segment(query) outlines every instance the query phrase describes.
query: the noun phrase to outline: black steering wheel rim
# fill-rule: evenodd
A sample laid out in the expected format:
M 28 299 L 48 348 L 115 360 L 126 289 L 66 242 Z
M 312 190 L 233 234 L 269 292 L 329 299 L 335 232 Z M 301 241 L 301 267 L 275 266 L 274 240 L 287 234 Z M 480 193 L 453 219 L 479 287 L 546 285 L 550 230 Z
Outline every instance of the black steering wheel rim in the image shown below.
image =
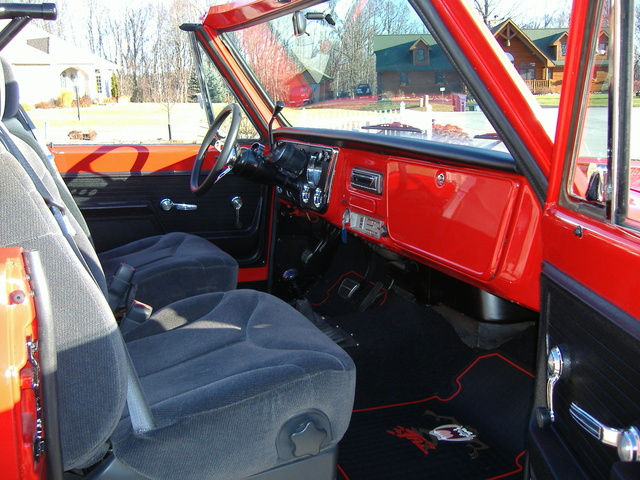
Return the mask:
M 195 158 L 190 179 L 190 188 L 192 193 L 196 196 L 200 196 L 207 192 L 216 181 L 219 175 L 229 161 L 232 153 L 235 147 L 241 119 L 241 114 L 239 106 L 235 104 L 228 104 L 216 117 L 206 134 Z M 232 115 L 231 125 L 222 150 L 219 154 L 214 165 L 203 182 L 199 184 L 199 179 L 204 159 L 211 145 L 215 140 L 220 127 L 229 115 Z

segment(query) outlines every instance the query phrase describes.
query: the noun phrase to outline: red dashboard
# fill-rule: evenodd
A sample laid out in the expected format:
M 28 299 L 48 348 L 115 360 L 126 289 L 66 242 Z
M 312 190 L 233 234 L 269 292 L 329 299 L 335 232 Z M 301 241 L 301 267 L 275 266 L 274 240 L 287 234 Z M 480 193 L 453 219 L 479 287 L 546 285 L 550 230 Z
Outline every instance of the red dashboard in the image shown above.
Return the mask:
M 326 210 L 322 213 L 311 211 L 301 202 L 291 202 L 291 197 L 283 196 L 284 201 L 296 204 L 304 214 L 318 215 L 334 225 L 381 247 L 421 262 L 489 292 L 535 310 L 539 302 L 538 278 L 541 261 L 539 239 L 540 206 L 524 178 L 516 173 L 445 161 L 440 158 L 412 158 L 419 155 L 401 156 L 394 152 L 375 152 L 373 148 L 345 145 L 346 142 L 331 142 L 330 147 L 336 148 L 337 155 L 330 183 L 326 188 L 328 196 Z M 313 143 L 308 148 L 320 148 L 319 144 Z M 301 142 L 296 134 L 294 141 Z

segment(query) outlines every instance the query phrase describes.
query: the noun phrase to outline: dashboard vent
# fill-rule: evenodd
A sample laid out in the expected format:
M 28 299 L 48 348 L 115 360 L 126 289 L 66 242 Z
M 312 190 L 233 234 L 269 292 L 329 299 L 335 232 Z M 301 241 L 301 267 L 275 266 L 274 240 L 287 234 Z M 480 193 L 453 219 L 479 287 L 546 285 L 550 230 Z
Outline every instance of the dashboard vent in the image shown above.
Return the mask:
M 378 195 L 382 195 L 383 179 L 383 174 L 378 172 L 371 171 L 359 168 L 353 168 L 350 179 L 351 186 L 355 189 L 377 194 Z

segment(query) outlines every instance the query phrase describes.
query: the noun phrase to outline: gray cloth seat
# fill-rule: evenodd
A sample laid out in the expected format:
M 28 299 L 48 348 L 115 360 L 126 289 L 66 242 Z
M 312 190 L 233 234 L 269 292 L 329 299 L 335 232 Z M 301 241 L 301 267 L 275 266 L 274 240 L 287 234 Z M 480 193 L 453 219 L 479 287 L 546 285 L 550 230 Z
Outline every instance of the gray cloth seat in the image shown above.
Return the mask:
M 238 264 L 233 258 L 207 240 L 197 236 L 178 232 L 144 238 L 99 254 L 99 259 L 107 279 L 113 277 L 122 262 L 135 268 L 134 283 L 136 287 L 136 299 L 157 309 L 178 300 L 203 293 L 234 290 L 237 283 Z
M 123 262 L 136 270 L 132 281 L 136 288 L 136 299 L 157 309 L 177 300 L 202 293 L 231 290 L 237 287 L 238 265 L 234 258 L 207 240 L 197 236 L 181 232 L 174 232 L 164 235 L 158 235 L 132 242 L 100 254 L 99 258 L 108 283 Z M 29 145 L 38 156 L 51 175 L 61 200 L 69 215 L 73 216 L 86 236 L 91 239 L 90 231 L 77 205 L 49 155 L 36 140 L 32 131 L 28 130 L 17 118 L 19 113 L 19 86 L 14 77 L 11 65 L 2 57 L 5 89 L 4 110 L 2 121 L 8 131 Z
M 127 415 L 123 417 L 111 438 L 115 457 L 150 478 L 196 478 L 214 462 L 216 473 L 210 472 L 210 478 L 240 478 L 269 469 L 294 458 L 292 443 L 278 448 L 278 435 L 285 424 L 297 415 L 312 410 L 320 412 L 328 421 L 327 438 L 318 445 L 319 452 L 331 449 L 346 430 L 351 414 L 354 374 L 353 364 L 345 352 L 290 306 L 271 296 L 251 290 L 238 290 L 225 293 L 208 294 L 180 301 L 156 313 L 150 320 L 124 336 L 158 428 L 141 436 L 133 433 Z M 172 456 L 168 458 L 158 453 L 158 442 L 172 445 Z
M 37 171 L 38 181 L 26 173 L 24 165 L 4 147 L 0 145 L 0 222 L 0 247 L 16 246 L 39 251 L 49 289 L 57 355 L 57 384 L 62 458 L 65 470 L 93 467 L 92 478 L 209 479 L 232 480 L 261 474 L 261 478 L 318 478 L 313 460 L 331 453 L 335 462 L 336 446 L 349 424 L 355 385 L 355 368 L 349 356 L 293 308 L 266 293 L 244 290 L 204 294 L 167 305 L 143 324 L 127 332 L 126 344 L 106 301 L 96 253 L 72 214 L 59 223 L 42 197 L 42 190 L 48 190 L 54 203 L 61 201 L 52 178 L 43 169 Z M 129 413 L 141 405 L 152 413 L 151 425 L 144 429 L 134 428 L 136 421 Z M 36 165 L 33 150 L 18 139 L 7 135 L 30 164 Z M 76 232 L 74 241 L 63 236 L 62 222 Z M 142 388 L 142 395 L 131 395 L 138 382 Z M 335 468 L 322 478 L 329 480 L 335 477 Z M 117 473 L 107 467 L 115 464 L 121 470 Z M 280 473 L 295 466 L 295 474 Z

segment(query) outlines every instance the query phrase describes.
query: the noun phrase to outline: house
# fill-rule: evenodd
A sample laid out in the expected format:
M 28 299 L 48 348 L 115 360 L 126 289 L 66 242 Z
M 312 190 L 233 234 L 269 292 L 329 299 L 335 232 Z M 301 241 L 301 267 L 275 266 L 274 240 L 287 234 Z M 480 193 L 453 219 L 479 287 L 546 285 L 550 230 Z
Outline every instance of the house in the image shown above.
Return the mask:
M 534 93 L 558 93 L 561 89 L 564 72 L 568 34 L 568 30 L 555 28 L 539 29 L 520 29 L 512 20 L 508 19 L 496 25 L 492 29 L 493 34 L 523 79 Z M 608 71 L 608 52 L 609 38 L 607 30 L 602 30 L 599 35 L 598 55 L 596 56 L 595 71 L 592 77 L 591 92 L 600 92 L 606 89 L 605 79 Z
M 374 40 L 374 50 L 376 57 L 377 89 L 379 94 L 426 94 L 444 92 L 463 92 L 463 83 L 458 73 L 451 65 L 441 49 L 432 36 L 427 34 L 405 34 L 403 35 L 375 35 Z
M 376 57 L 376 68 L 379 93 L 407 94 L 430 94 L 463 92 L 463 87 L 460 77 L 431 35 L 425 34 L 413 34 L 409 35 L 379 35 L 374 37 L 374 50 Z M 564 71 L 568 33 L 568 29 L 521 29 L 509 18 L 490 29 L 507 56 L 533 93 L 556 93 L 561 90 Z M 600 92 L 607 88 L 605 81 L 608 70 L 608 32 L 604 30 L 600 32 L 598 53 L 591 88 L 591 92 Z
M 59 97 L 63 91 L 70 91 L 75 98 L 75 89 L 77 85 L 79 98 L 85 95 L 98 102 L 111 95 L 111 75 L 119 69 L 117 65 L 71 43 L 54 36 L 33 25 L 27 25 L 1 54 L 13 65 L 14 74 L 21 87 L 21 103 L 33 105 L 40 102 L 51 101 Z

